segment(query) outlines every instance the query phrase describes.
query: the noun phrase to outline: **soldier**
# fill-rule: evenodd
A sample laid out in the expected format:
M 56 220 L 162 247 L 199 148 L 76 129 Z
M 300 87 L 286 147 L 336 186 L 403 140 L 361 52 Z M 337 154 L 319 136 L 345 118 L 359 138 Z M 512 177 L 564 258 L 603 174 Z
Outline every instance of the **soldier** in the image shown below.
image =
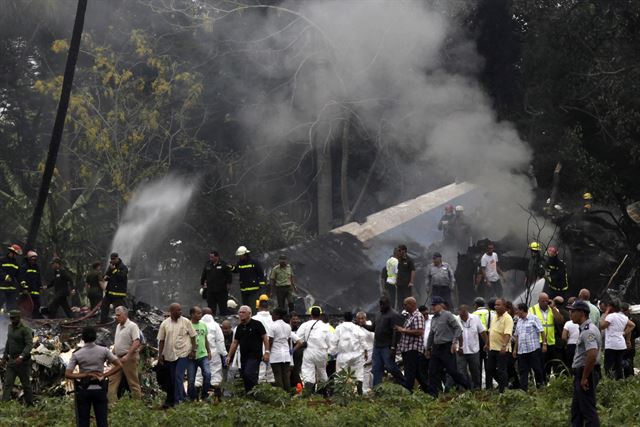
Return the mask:
M 33 403 L 33 399 L 30 375 L 31 369 L 31 360 L 30 356 L 32 348 L 33 331 L 23 323 L 21 321 L 19 310 L 11 310 L 9 314 L 11 323 L 9 327 L 4 352 L 1 363 L 6 366 L 6 372 L 2 400 L 6 401 L 11 399 L 11 392 L 15 382 L 15 378 L 18 377 L 23 388 L 26 404 L 30 407 Z
M 73 282 L 67 271 L 63 268 L 61 258 L 54 258 L 51 263 L 53 271 L 53 277 L 48 286 L 54 288 L 54 296 L 48 307 L 49 318 L 55 318 L 57 314 L 58 308 L 62 308 L 67 318 L 74 317 L 68 302 L 68 297 L 76 292 L 73 288 Z

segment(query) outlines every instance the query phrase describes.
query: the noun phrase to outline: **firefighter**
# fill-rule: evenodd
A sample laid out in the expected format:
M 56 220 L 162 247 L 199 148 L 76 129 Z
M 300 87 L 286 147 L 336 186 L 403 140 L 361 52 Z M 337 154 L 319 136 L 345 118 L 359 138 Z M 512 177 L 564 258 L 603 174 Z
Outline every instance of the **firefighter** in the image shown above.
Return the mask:
M 589 192 L 585 192 L 582 197 L 583 201 L 583 212 L 586 213 L 590 212 L 593 206 L 593 195 Z
M 62 261 L 58 258 L 54 258 L 51 263 L 53 271 L 53 277 L 48 286 L 49 287 L 54 289 L 54 296 L 48 308 L 49 317 L 54 319 L 60 306 L 68 318 L 74 317 L 68 302 L 68 297 L 73 294 L 75 294 L 75 290 L 73 288 L 73 282 L 69 274 L 62 266 Z
M 119 257 L 118 253 L 113 252 L 110 256 L 110 264 L 104 279 L 107 283 L 105 296 L 102 301 L 100 319 L 101 324 L 107 323 L 111 304 L 115 307 L 122 306 L 126 307 L 127 286 L 128 278 L 128 268 Z
M 32 300 L 33 307 L 32 318 L 41 318 L 40 308 L 41 306 L 40 297 L 42 285 L 42 282 L 40 270 L 38 263 L 38 254 L 34 251 L 28 251 L 26 257 L 25 261 L 20 272 L 20 282 L 23 292 L 27 292 Z
M 540 243 L 536 241 L 532 241 L 529 246 L 530 252 L 530 257 L 527 270 L 527 274 L 525 278 L 526 282 L 525 285 L 527 289 L 532 289 L 536 282 L 545 275 L 544 264 L 544 260 L 541 251 L 541 247 Z
M 262 266 L 249 255 L 250 251 L 244 246 L 239 246 L 236 252 L 238 259 L 237 263 L 232 268 L 232 272 L 239 274 L 239 279 L 242 302 L 243 305 L 254 307 L 260 294 L 266 293 L 266 282 Z
M 565 263 L 558 257 L 558 249 L 554 246 L 549 246 L 547 253 L 547 258 L 544 265 L 545 273 L 545 292 L 548 293 L 551 299 L 555 298 L 557 296 L 562 296 L 565 300 L 569 297 L 567 296 L 568 288 L 568 277 Z
M 22 249 L 18 244 L 13 244 L 8 247 L 8 254 L 1 260 L 0 295 L 0 309 L 5 305 L 5 311 L 8 312 L 16 308 L 19 272 L 19 264 L 18 266 L 17 256 L 22 255 Z

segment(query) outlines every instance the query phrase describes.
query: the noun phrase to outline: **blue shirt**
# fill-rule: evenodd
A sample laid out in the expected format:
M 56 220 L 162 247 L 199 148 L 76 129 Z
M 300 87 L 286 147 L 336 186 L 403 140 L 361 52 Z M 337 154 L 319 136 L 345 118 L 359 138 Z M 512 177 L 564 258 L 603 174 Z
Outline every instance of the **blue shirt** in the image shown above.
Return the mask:
M 516 324 L 514 336 L 518 336 L 518 344 L 517 353 L 522 354 L 534 352 L 540 348 L 540 343 L 539 334 L 543 332 L 544 330 L 538 317 L 533 314 L 529 313 L 524 319 L 519 317 Z

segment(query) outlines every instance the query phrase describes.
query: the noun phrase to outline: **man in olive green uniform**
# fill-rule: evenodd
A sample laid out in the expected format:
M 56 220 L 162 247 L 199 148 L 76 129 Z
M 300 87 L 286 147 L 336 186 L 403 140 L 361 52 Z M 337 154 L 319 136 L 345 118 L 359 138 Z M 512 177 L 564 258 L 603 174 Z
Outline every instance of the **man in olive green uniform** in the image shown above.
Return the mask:
M 10 319 L 11 323 L 8 329 L 7 340 L 4 354 L 2 358 L 2 364 L 6 364 L 6 372 L 2 400 L 6 401 L 11 399 L 11 392 L 17 376 L 19 378 L 23 388 L 25 399 L 27 405 L 33 405 L 33 399 L 31 383 L 29 374 L 31 370 L 31 361 L 30 356 L 33 344 L 33 331 L 21 322 L 20 313 L 18 310 L 10 310 Z
M 278 306 L 278 308 L 284 309 L 288 308 L 290 314 L 294 309 L 294 304 L 295 300 L 293 293 L 296 289 L 294 274 L 291 265 L 287 262 L 287 258 L 284 254 L 279 256 L 279 264 L 273 268 L 270 275 L 271 289 L 271 294 L 273 294 L 274 287 Z M 286 302 L 287 307 L 284 306 Z

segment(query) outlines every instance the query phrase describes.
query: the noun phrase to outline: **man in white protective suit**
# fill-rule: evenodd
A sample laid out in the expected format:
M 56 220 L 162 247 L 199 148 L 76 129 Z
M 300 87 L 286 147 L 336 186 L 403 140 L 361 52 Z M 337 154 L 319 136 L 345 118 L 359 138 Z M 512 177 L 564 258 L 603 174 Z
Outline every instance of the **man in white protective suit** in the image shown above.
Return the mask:
M 367 324 L 371 325 L 371 322 L 367 320 L 366 313 L 361 311 L 356 314 L 355 321 L 365 338 L 365 349 L 367 356 L 364 363 L 363 374 L 363 393 L 366 394 L 371 390 L 373 378 L 372 373 L 372 358 L 374 343 L 374 333 L 370 331 L 366 328 Z
M 304 348 L 304 352 L 301 369 L 301 375 L 304 385 L 306 394 L 310 394 L 316 389 L 321 390 L 328 380 L 326 369 L 331 334 L 329 325 L 323 322 L 320 317 L 322 313 L 321 308 L 317 306 L 313 306 L 310 311 L 311 319 L 302 324 L 296 332 L 299 340 L 296 344 L 295 349 Z
M 350 312 L 344 312 L 344 321 L 335 328 L 335 332 L 331 336 L 331 354 L 337 354 L 336 363 L 336 372 L 340 372 L 344 369 L 350 369 L 356 378 L 357 390 L 361 396 L 363 391 L 364 364 L 368 357 L 366 338 L 364 333 L 364 329 L 353 323 L 353 314 Z
M 223 366 L 222 361 L 227 355 L 227 351 L 225 345 L 224 335 L 220 326 L 213 317 L 211 308 L 206 307 L 202 309 L 204 314 L 201 320 L 207 327 L 208 331 L 207 338 L 212 356 L 209 361 L 211 374 L 211 386 L 213 390 L 214 397 L 217 401 L 221 401 L 222 393 L 221 385 L 223 378 L 222 371 Z M 202 387 L 202 383 L 203 379 L 201 370 L 197 369 L 195 384 L 198 388 Z M 207 395 L 202 397 L 206 399 Z

